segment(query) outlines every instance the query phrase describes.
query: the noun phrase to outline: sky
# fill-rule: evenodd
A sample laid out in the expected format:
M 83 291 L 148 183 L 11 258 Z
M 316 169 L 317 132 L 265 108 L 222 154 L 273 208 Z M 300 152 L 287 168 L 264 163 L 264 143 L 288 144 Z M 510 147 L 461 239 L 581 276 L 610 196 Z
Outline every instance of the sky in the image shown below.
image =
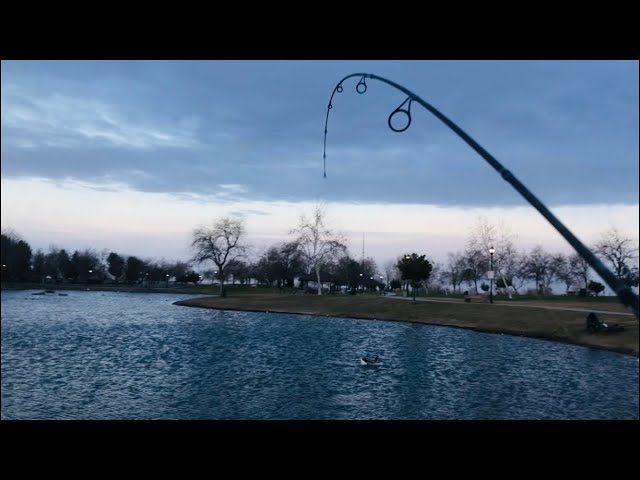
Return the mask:
M 365 254 L 381 264 L 411 250 L 442 262 L 448 252 L 462 251 L 470 229 L 479 217 L 506 224 L 517 237 L 517 244 L 523 251 L 539 244 L 549 250 L 570 253 L 573 249 L 513 188 L 452 131 L 414 101 L 411 107 L 412 123 L 404 133 L 394 133 L 387 125 L 388 116 L 406 99 L 406 95 L 379 81 L 367 79 L 367 93 L 357 94 L 358 77 L 347 80 L 332 101 L 326 144 L 326 179 L 323 175 L 324 126 L 329 99 L 338 81 L 353 72 L 372 73 L 401 84 L 448 116 L 524 183 L 583 243 L 590 244 L 612 226 L 637 239 L 639 226 L 638 167 L 638 61 L 131 61 L 1 61 L 1 227 L 20 234 L 33 248 L 102 249 L 149 258 L 188 259 L 191 230 L 228 214 L 244 218 L 253 254 L 290 237 L 289 232 L 317 201 L 326 204 L 330 225 L 346 234 L 351 253 L 359 259 L 365 238 Z

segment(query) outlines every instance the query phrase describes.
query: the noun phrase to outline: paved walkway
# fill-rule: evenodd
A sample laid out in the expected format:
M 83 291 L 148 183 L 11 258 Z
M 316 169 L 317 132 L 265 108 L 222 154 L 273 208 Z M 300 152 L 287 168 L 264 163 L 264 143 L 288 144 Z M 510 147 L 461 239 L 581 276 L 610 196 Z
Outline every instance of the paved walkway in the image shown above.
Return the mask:
M 602 310 L 596 307 L 591 309 L 571 307 L 563 307 L 549 306 L 512 303 L 494 303 L 493 306 L 500 307 L 536 308 L 550 310 L 558 310 L 582 312 L 595 312 L 603 314 L 629 316 L 633 316 L 633 313 L 629 312 L 612 311 Z M 435 303 L 445 303 L 460 304 L 466 302 L 455 300 L 444 300 L 439 298 L 421 297 L 423 298 L 417 297 L 416 301 Z M 392 296 L 385 296 L 385 298 L 413 301 L 412 297 Z

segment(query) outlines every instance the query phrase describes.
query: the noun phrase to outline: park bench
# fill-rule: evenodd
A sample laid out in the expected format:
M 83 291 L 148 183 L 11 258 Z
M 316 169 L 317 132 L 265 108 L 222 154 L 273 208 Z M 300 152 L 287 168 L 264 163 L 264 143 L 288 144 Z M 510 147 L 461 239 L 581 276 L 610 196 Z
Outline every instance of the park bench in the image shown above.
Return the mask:
M 465 294 L 464 297 L 464 301 L 468 303 L 477 302 L 483 303 L 488 301 L 488 297 L 486 295 L 480 294 Z

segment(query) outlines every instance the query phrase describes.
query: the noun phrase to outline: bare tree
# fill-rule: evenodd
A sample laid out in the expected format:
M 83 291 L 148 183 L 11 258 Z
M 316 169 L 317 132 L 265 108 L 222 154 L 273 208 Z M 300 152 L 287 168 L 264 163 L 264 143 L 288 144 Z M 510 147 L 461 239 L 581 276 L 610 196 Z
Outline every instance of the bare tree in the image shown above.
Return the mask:
M 460 286 L 464 279 L 464 275 L 466 267 L 465 257 L 460 252 L 454 253 L 449 252 L 447 255 L 447 265 L 441 274 L 443 280 L 452 284 L 454 295 L 456 292 L 456 285 L 458 288 L 458 294 L 460 291 Z
M 574 279 L 579 280 L 583 288 L 587 289 L 590 279 L 589 280 L 590 265 L 583 257 L 576 253 L 575 253 L 568 257 L 569 270 Z
M 303 273 L 303 261 L 301 252 L 298 246 L 295 242 L 286 242 L 271 246 L 265 251 L 256 263 L 256 268 L 259 274 L 260 278 L 272 285 L 277 282 L 277 286 L 280 288 L 287 286 L 293 287 L 295 277 Z
M 243 261 L 239 259 L 235 258 L 228 261 L 226 265 L 224 270 L 225 280 L 228 280 L 231 276 L 231 284 L 235 285 L 237 281 L 244 277 L 243 276 L 244 272 L 248 269 L 248 265 Z
M 549 289 L 551 284 L 554 280 L 563 280 L 562 274 L 565 270 L 565 264 L 566 260 L 564 256 L 560 253 L 555 253 L 550 255 L 551 257 L 550 262 L 548 267 L 545 271 L 544 279 L 546 288 Z
M 298 235 L 295 241 L 299 246 L 301 251 L 309 272 L 314 269 L 317 279 L 318 291 L 318 295 L 322 294 L 320 277 L 320 273 L 324 266 L 330 261 L 346 251 L 345 240 L 343 235 L 334 232 L 327 228 L 325 224 L 326 218 L 326 213 L 324 209 L 321 205 L 316 204 L 310 218 L 305 215 L 301 215 L 298 228 L 292 229 L 290 233 Z
M 594 252 L 610 263 L 617 277 L 622 278 L 625 273 L 625 267 L 628 269 L 633 267 L 637 263 L 638 255 L 638 247 L 637 242 L 630 238 L 624 236 L 616 228 L 612 228 L 602 234 L 601 238 L 596 244 L 594 248 Z
M 385 261 L 384 266 L 384 276 L 385 274 L 386 285 L 389 285 L 392 280 L 400 278 L 400 273 L 397 268 L 397 260 L 392 260 Z
M 209 268 L 211 269 L 207 269 L 202 272 L 203 279 L 212 281 L 211 282 L 212 285 L 217 277 L 217 270 L 213 268 Z
M 442 264 L 431 259 L 427 259 L 432 266 L 431 272 L 429 277 L 422 282 L 423 287 L 425 290 L 425 294 L 429 296 L 429 289 L 438 291 L 440 287 L 438 284 L 443 268 Z
M 511 286 L 515 293 L 519 295 L 519 289 L 523 287 L 528 282 L 529 278 L 527 259 L 527 254 L 518 252 L 514 258 L 514 267 L 509 277 L 506 278 L 507 284 Z M 503 284 L 504 280 L 502 280 Z
M 244 255 L 247 247 L 243 242 L 246 234 L 245 226 L 243 220 L 225 217 L 215 222 L 213 227 L 199 227 L 193 230 L 193 239 L 191 245 L 195 252 L 193 258 L 194 262 L 200 263 L 210 260 L 217 266 L 220 283 L 220 291 L 222 294 L 225 275 L 225 268 L 231 260 L 234 260 Z
M 479 252 L 485 259 L 487 267 L 491 266 L 489 249 L 492 247 L 496 250 L 493 256 L 493 269 L 501 279 L 510 298 L 511 298 L 511 293 L 506 286 L 512 286 L 507 280 L 514 276 L 515 272 L 518 267 L 518 255 L 515 245 L 516 235 L 512 233 L 503 220 L 499 220 L 496 224 L 490 223 L 488 219 L 481 216 L 470 229 L 470 236 L 467 242 L 467 254 Z
M 485 253 L 477 249 L 467 248 L 464 253 L 465 268 L 464 273 L 464 278 L 471 286 L 473 283 L 476 294 L 478 291 L 478 280 L 489 270 L 489 262 Z
M 530 279 L 534 280 L 536 284 L 536 288 L 540 294 L 549 289 L 550 285 L 555 277 L 557 271 L 558 259 L 554 260 L 554 256 L 545 251 L 540 245 L 534 247 L 528 256 L 524 257 L 522 267 L 525 275 Z
M 363 285 L 370 285 L 374 281 L 379 281 L 379 276 L 378 269 L 377 265 L 375 261 L 372 257 L 367 257 L 361 262 L 360 266 L 359 277 Z
M 565 284 L 565 292 L 569 292 L 571 286 L 575 284 L 575 276 L 573 275 L 568 257 L 562 254 L 558 254 L 554 256 L 555 267 L 556 269 L 556 277 Z

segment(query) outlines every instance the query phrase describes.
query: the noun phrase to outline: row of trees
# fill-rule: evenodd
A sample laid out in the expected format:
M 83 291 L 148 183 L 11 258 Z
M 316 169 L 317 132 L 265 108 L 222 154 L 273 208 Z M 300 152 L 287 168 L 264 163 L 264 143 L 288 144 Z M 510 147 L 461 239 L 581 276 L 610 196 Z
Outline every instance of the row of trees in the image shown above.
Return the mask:
M 270 247 L 255 264 L 245 269 L 246 273 L 257 279 L 280 285 L 292 284 L 294 276 L 315 272 L 318 288 L 318 294 L 322 293 L 321 273 L 326 272 L 332 264 L 345 255 L 347 250 L 343 236 L 330 230 L 325 224 L 326 214 L 321 205 L 316 205 L 310 217 L 302 215 L 298 226 L 289 232 L 295 235 L 295 240 Z M 209 261 L 215 265 L 221 281 L 219 286 L 222 293 L 224 280 L 229 275 L 229 264 L 233 262 L 238 266 L 241 258 L 246 256 L 247 246 L 245 237 L 246 229 L 243 221 L 239 219 L 223 218 L 214 223 L 213 227 L 199 227 L 194 230 L 191 245 L 195 253 L 193 259 L 198 263 Z
M 505 291 L 517 293 L 526 284 L 534 282 L 538 293 L 550 293 L 552 282 L 564 283 L 566 291 L 588 289 L 598 293 L 605 288 L 591 279 L 591 269 L 588 263 L 576 253 L 568 255 L 546 251 L 542 246 L 536 246 L 528 252 L 518 251 L 515 246 L 515 237 L 503 224 L 493 225 L 481 217 L 472 229 L 464 251 L 448 254 L 447 262 L 441 272 L 440 278 L 443 283 L 451 285 L 454 291 L 459 290 L 464 282 L 478 291 L 478 283 L 485 278 L 492 262 L 496 277 L 496 287 Z M 601 237 L 591 248 L 611 269 L 616 276 L 629 286 L 638 286 L 638 248 L 632 239 L 627 238 L 614 228 L 603 233 Z M 492 259 L 489 250 L 492 245 L 496 248 Z
M 328 228 L 326 224 L 326 213 L 320 205 L 316 205 L 310 216 L 302 215 L 298 225 L 289 232 L 295 236 L 293 240 L 272 246 L 253 264 L 244 263 L 241 258 L 245 256 L 248 247 L 245 241 L 246 230 L 242 220 L 236 219 L 224 218 L 214 223 L 213 227 L 199 227 L 194 230 L 191 246 L 195 250 L 194 261 L 200 263 L 211 261 L 216 267 L 215 273 L 219 275 L 221 292 L 225 278 L 232 273 L 242 281 L 253 278 L 262 283 L 292 286 L 295 277 L 314 274 L 318 294 L 322 294 L 322 277 L 331 278 L 332 282 L 353 289 L 363 285 L 385 286 L 378 279 L 383 277 L 379 272 L 374 260 L 370 258 L 364 259 L 359 263 L 349 255 L 344 236 Z M 387 282 L 398 276 L 410 282 L 415 288 L 419 282 L 427 282 L 433 266 L 425 257 L 414 254 L 400 257 L 388 273 Z
M 461 292 L 463 283 L 474 289 L 488 289 L 485 280 L 492 263 L 496 276 L 496 288 L 509 293 L 519 293 L 527 283 L 534 282 L 539 293 L 549 292 L 554 282 L 563 282 L 567 290 L 589 289 L 597 293 L 605 288 L 590 277 L 590 267 L 580 256 L 548 252 L 538 245 L 528 252 L 518 251 L 515 245 L 516 237 L 502 224 L 494 225 L 481 217 L 471 229 L 464 250 L 448 254 L 446 263 L 441 264 L 416 253 L 403 255 L 385 263 L 382 272 L 371 258 L 356 260 L 349 254 L 344 236 L 328 228 L 326 212 L 317 204 L 310 216 L 302 215 L 297 226 L 289 231 L 293 239 L 270 246 L 252 262 L 248 260 L 245 223 L 240 219 L 222 218 L 209 227 L 199 227 L 193 231 L 191 246 L 194 254 L 190 263 L 157 261 L 122 255 L 106 250 L 99 253 L 91 249 L 70 253 L 52 246 L 47 254 L 38 249 L 33 255 L 29 244 L 12 232 L 2 233 L 2 279 L 13 281 L 51 281 L 76 283 L 123 282 L 133 284 L 145 281 L 150 283 L 167 281 L 171 276 L 178 282 L 198 283 L 202 279 L 219 280 L 221 291 L 225 281 L 247 283 L 252 279 L 264 284 L 292 287 L 295 277 L 315 277 L 318 294 L 322 293 L 322 279 L 329 276 L 334 283 L 354 288 L 364 285 L 379 285 L 383 278 L 386 284 L 398 289 L 405 282 L 406 288 L 442 289 L 446 285 L 452 286 L 454 292 Z M 628 285 L 638 285 L 637 245 L 614 228 L 603 234 L 601 238 L 592 248 L 611 267 L 613 272 Z M 192 265 L 201 267 L 201 273 L 194 271 Z M 488 249 L 496 247 L 492 258 Z M 207 262 L 214 266 L 207 269 Z
M 205 269 L 202 274 L 204 279 L 218 280 L 222 289 L 224 282 L 247 284 L 253 280 L 262 285 L 271 285 L 277 287 L 293 287 L 295 279 L 303 276 L 306 277 L 310 275 L 317 279 L 315 271 L 309 268 L 298 245 L 294 242 L 283 242 L 270 247 L 254 261 L 246 261 L 238 258 L 228 261 L 223 268 L 224 274 L 220 274 L 220 267 Z M 334 283 L 347 286 L 352 289 L 373 284 L 372 279 L 379 279 L 375 262 L 372 258 L 366 258 L 363 262 L 357 261 L 347 254 L 338 258 L 326 261 L 321 268 L 321 278 L 330 277 Z
M 181 283 L 196 283 L 200 281 L 200 275 L 191 269 L 189 263 L 178 261 L 173 262 L 159 261 L 123 255 L 106 250 L 99 252 L 93 249 L 76 250 L 72 253 L 54 246 L 46 253 L 39 249 L 34 254 L 28 243 L 13 232 L 2 233 L 2 280 L 15 282 L 66 283 L 100 283 L 109 282 L 134 284 L 144 282 L 152 283 L 166 282 L 170 277 Z

